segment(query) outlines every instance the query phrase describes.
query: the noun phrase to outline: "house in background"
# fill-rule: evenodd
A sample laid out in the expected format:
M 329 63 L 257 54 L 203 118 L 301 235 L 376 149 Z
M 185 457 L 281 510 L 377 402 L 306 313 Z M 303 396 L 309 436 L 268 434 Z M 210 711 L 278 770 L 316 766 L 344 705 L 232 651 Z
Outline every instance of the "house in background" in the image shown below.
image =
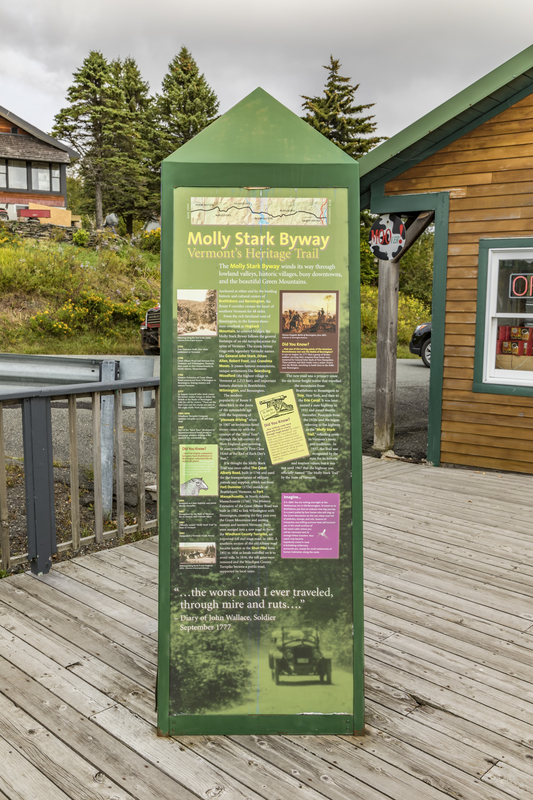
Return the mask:
M 61 225 L 71 225 L 71 216 L 67 208 L 66 167 L 79 156 L 75 151 L 4 108 L 0 106 L 0 213 L 3 209 L 10 220 L 17 220 L 20 211 L 29 210 L 40 211 L 37 217 L 43 217 L 43 221 Z
M 425 212 L 435 212 L 435 229 L 428 460 L 433 463 L 533 473 L 533 45 L 361 158 L 359 163 L 362 207 L 379 214 L 394 213 L 412 219 Z

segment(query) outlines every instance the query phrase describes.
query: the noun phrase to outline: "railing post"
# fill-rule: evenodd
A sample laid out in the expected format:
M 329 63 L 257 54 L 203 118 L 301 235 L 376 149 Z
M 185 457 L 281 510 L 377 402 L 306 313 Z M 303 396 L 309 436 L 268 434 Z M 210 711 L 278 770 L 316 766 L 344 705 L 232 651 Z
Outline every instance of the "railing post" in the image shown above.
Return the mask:
M 114 438 L 114 395 L 106 395 L 101 397 L 101 453 L 102 475 L 102 511 L 104 519 L 110 519 L 112 515 L 113 493 L 113 460 Z M 105 383 L 116 380 L 117 370 L 117 361 L 104 360 L 101 366 L 100 380 Z
M 3 403 L 0 402 L 0 534 L 1 556 L 2 569 L 8 570 L 10 566 L 10 548 L 9 525 L 9 517 L 7 499 L 7 488 L 5 463 L 4 440 Z
M 141 388 L 136 388 L 136 420 L 137 442 L 137 510 L 138 528 L 139 532 L 144 532 L 146 523 L 146 507 L 145 494 L 146 490 L 145 483 L 145 451 L 144 422 L 143 391 Z
M 48 573 L 52 564 L 52 554 L 57 552 L 54 493 L 51 410 L 50 397 L 33 397 L 22 399 L 23 444 L 25 472 L 26 506 L 28 541 L 28 557 L 31 563 L 31 573 L 36 574 Z
M 80 547 L 80 508 L 79 487 L 77 431 L 77 418 L 76 395 L 69 395 L 68 402 L 69 438 L 70 460 L 70 479 L 71 501 L 72 543 L 73 549 L 77 551 Z
M 100 404 L 101 394 L 99 391 L 95 391 L 92 397 L 92 425 L 93 447 L 93 474 L 94 496 L 95 534 L 95 541 L 99 544 L 103 539 L 103 522 L 102 499 L 102 473 L 101 450 L 101 408 Z
M 114 408 L 116 447 L 116 497 L 117 529 L 119 538 L 121 539 L 125 536 L 124 510 L 124 472 L 123 449 L 123 423 L 122 400 L 122 389 L 116 392 Z

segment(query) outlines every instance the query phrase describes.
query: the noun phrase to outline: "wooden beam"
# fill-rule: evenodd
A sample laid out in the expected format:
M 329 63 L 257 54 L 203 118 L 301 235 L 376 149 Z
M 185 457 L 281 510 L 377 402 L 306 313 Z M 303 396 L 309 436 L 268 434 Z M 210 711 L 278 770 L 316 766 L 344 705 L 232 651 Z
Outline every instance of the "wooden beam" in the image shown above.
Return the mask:
M 399 277 L 399 261 L 383 261 L 379 261 L 378 293 L 378 312 L 377 335 L 375 416 L 374 423 L 374 448 L 383 452 L 393 449 L 394 433 L 396 378 L 396 361 Z
M 427 211 L 419 214 L 407 229 L 405 245 L 400 254 L 392 261 L 380 261 L 379 266 L 378 291 L 378 315 L 376 365 L 376 391 L 373 448 L 383 452 L 394 449 L 395 410 L 397 342 L 399 278 L 399 261 L 434 219 L 434 211 Z

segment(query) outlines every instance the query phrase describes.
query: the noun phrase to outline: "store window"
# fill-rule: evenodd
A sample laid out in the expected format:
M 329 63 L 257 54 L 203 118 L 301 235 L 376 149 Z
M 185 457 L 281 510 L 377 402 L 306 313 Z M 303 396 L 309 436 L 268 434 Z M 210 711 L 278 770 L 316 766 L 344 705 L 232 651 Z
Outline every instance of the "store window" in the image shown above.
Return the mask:
M 508 248 L 489 248 L 487 255 L 486 294 L 483 376 L 483 383 L 523 386 L 533 386 L 533 242 L 527 239 L 529 246 Z

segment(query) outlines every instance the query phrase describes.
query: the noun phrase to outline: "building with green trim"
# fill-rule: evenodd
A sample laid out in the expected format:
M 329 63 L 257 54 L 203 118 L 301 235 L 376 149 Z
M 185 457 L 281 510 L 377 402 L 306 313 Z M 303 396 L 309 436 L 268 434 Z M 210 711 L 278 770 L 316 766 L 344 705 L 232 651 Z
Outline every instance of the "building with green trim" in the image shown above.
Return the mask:
M 452 464 L 533 473 L 533 45 L 361 158 L 360 164 L 362 206 L 376 213 L 394 213 L 411 218 L 424 211 L 435 210 L 432 349 L 428 443 L 428 460 L 435 465 Z

